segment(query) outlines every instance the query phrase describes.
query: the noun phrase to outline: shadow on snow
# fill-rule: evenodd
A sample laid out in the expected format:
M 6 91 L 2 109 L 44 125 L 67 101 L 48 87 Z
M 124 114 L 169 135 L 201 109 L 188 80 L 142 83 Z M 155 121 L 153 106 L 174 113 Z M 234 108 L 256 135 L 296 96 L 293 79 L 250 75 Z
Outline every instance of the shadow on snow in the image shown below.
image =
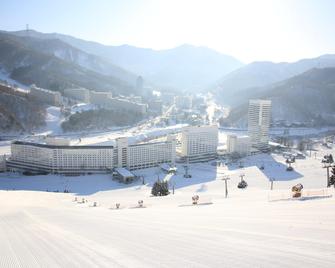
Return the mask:
M 297 179 L 303 177 L 303 175 L 294 170 L 292 171 L 286 171 L 287 165 L 288 164 L 279 162 L 272 157 L 274 156 L 267 154 L 260 154 L 243 158 L 232 164 L 228 166 L 228 170 L 235 170 L 240 169 L 240 163 L 245 168 L 254 166 L 258 167 L 261 172 L 266 176 L 269 181 L 273 179 L 277 181 L 289 181 Z M 295 165 L 293 162 L 292 166 L 294 169 Z M 263 165 L 264 169 L 260 169 Z M 298 161 L 300 160 L 295 160 Z
M 170 190 L 172 190 L 173 184 L 176 189 L 187 187 L 193 185 L 199 185 L 197 192 L 207 192 L 207 182 L 215 181 L 220 174 L 217 167 L 213 166 L 208 163 L 200 163 L 190 165 L 189 172 L 193 178 L 184 178 L 184 170 L 183 165 L 178 165 L 178 169 L 177 174 L 173 175 L 165 174 L 159 167 L 141 170 L 137 170 L 133 172 L 136 176 L 144 176 L 144 186 L 143 184 L 142 177 L 130 184 L 123 184 L 113 180 L 110 174 L 97 174 L 74 177 L 57 175 L 50 175 L 28 176 L 10 173 L 6 173 L 0 174 L 0 190 L 21 190 L 36 191 L 63 192 L 66 190 L 77 195 L 90 195 L 98 192 L 122 189 L 127 189 L 135 191 L 142 190 L 145 186 L 149 192 L 152 186 L 157 179 L 163 180 L 164 179 L 169 181 Z M 239 171 L 243 174 L 243 168 L 264 166 L 264 170 L 259 170 L 265 175 L 268 180 L 274 179 L 277 181 L 289 181 L 304 177 L 296 171 L 286 171 L 287 165 L 275 160 L 272 155 L 263 154 L 244 158 L 227 166 L 229 171 Z M 242 170 L 239 166 L 241 161 L 243 166 Z

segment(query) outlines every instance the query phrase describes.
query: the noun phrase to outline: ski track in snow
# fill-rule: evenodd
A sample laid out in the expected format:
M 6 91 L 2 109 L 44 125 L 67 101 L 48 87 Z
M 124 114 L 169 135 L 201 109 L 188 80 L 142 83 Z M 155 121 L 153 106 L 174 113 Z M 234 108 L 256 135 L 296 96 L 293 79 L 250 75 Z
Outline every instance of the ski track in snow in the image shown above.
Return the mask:
M 98 175 L 75 177 L 67 177 L 54 175 L 25 177 L 4 173 L 0 177 L 0 267 L 298 267 L 334 267 L 335 237 L 334 188 L 327 190 L 332 197 L 301 201 L 286 201 L 268 202 L 269 196 L 289 195 L 291 186 L 300 182 L 304 184 L 304 191 L 323 188 L 325 184 L 325 169 L 321 168 L 320 156 L 331 151 L 327 149 L 318 152 L 318 156 L 297 161 L 294 165 L 296 173 L 285 172 L 284 157 L 276 155 L 260 155 L 244 159 L 245 168 L 241 170 L 233 167 L 214 167 L 207 163 L 191 165 L 190 171 L 192 179 L 184 179 L 181 172 L 174 176 L 164 176 L 176 185 L 176 194 L 163 197 L 150 197 L 151 186 L 157 177 L 157 169 L 138 170 L 136 174 L 145 176 L 145 186 L 139 181 L 129 185 L 123 185 L 111 180 L 110 175 Z M 220 177 L 222 173 L 230 174 L 228 199 L 224 199 L 224 184 Z M 245 190 L 240 190 L 236 187 L 242 170 L 250 187 Z M 196 192 L 200 197 L 200 203 L 213 203 L 206 206 L 191 206 L 191 198 Z M 47 188 L 61 191 L 65 187 L 73 191 L 69 194 L 44 192 Z M 274 183 L 275 190 L 269 191 L 269 177 L 285 178 Z M 75 197 L 88 199 L 88 203 L 80 204 L 73 201 Z M 141 198 L 147 208 L 133 209 Z M 265 169 L 262 173 L 256 166 L 261 162 L 265 162 Z M 121 210 L 111 209 L 117 201 L 121 203 Z M 92 208 L 93 202 L 98 202 L 98 207 Z
M 210 207 L 164 208 L 164 210 L 153 208 L 113 211 L 102 208 L 77 207 L 65 194 L 49 194 L 45 201 L 50 200 L 53 206 L 33 201 L 28 207 L 11 209 L 11 212 L 1 213 L 0 220 L 0 234 L 1 240 L 0 267 L 7 267 L 296 267 L 298 261 L 300 267 L 332 267 L 335 242 L 334 227 L 334 215 L 327 215 L 326 211 L 318 212 L 318 206 L 326 208 L 334 204 L 334 200 L 320 201 L 304 206 L 282 203 L 277 206 L 272 204 L 246 203 L 217 204 Z M 31 198 L 34 193 L 25 192 L 20 197 Z M 13 192 L 6 192 L 4 196 L 8 197 Z M 291 211 L 293 205 L 296 211 Z

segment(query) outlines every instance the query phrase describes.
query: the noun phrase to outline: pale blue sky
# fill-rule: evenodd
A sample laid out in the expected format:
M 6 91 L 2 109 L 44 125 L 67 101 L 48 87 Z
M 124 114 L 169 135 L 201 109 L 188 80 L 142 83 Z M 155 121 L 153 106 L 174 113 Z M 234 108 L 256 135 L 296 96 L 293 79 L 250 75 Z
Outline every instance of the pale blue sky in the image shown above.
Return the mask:
M 171 48 L 185 43 L 210 47 L 223 53 L 232 55 L 247 63 L 254 60 L 294 61 L 301 58 L 312 57 L 328 53 L 335 53 L 335 0 L 201 0 L 71 0 L 20 0 L 0 0 L 0 30 L 17 30 L 24 29 L 27 22 L 32 29 L 44 32 L 58 32 L 111 45 L 127 44 L 156 49 L 162 49 Z

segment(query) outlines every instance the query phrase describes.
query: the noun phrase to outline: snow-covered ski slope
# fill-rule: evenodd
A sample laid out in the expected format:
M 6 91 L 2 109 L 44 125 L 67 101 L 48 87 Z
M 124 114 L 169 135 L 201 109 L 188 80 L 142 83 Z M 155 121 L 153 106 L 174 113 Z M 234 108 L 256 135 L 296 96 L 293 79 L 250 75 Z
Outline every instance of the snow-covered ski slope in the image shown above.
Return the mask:
M 28 176 L 5 174 L 0 174 L 0 267 L 334 267 L 335 243 L 335 207 L 334 189 L 327 189 L 328 196 L 294 201 L 283 201 L 269 202 L 269 197 L 284 194 L 289 194 L 291 186 L 297 183 L 303 183 L 305 192 L 314 189 L 324 189 L 326 182 L 325 177 L 326 171 L 319 162 L 323 154 L 331 152 L 331 150 L 322 150 L 315 157 L 299 160 L 293 165 L 295 172 L 285 172 L 284 157 L 277 155 L 259 155 L 243 160 L 244 169 L 235 166 L 215 167 L 207 163 L 190 165 L 191 179 L 183 179 L 182 166 L 178 166 L 178 174 L 174 176 L 159 173 L 157 168 L 135 171 L 136 175 L 144 175 L 145 185 L 140 181 L 127 185 L 120 184 L 112 180 L 109 175 L 96 175 L 76 177 L 68 177 L 52 175 L 44 176 Z M 150 197 L 151 186 L 158 176 L 169 180 L 171 186 L 175 184 L 175 194 L 164 197 Z M 241 190 L 236 187 L 242 173 L 249 185 L 247 189 Z M 224 183 L 221 179 L 223 175 L 229 175 L 228 188 L 228 199 L 224 195 Z M 200 196 L 200 205 L 191 205 L 191 197 L 195 194 Z M 269 191 L 271 178 L 275 178 L 274 191 Z M 136 208 L 138 200 L 143 200 L 145 208 Z M 265 171 L 258 170 L 259 163 L 264 163 Z M 72 193 L 54 193 L 65 189 L 69 189 Z M 89 201 L 82 204 L 74 201 L 76 197 L 79 202 L 84 198 Z M 120 203 L 121 209 L 115 209 L 115 203 Z M 92 206 L 97 201 L 97 207 Z
M 46 135 L 50 134 L 55 135 L 60 134 L 62 133 L 61 124 L 62 119 L 60 109 L 59 107 L 51 106 L 50 105 L 47 109 L 46 122 L 46 126 L 41 129 L 38 134 L 39 135 Z

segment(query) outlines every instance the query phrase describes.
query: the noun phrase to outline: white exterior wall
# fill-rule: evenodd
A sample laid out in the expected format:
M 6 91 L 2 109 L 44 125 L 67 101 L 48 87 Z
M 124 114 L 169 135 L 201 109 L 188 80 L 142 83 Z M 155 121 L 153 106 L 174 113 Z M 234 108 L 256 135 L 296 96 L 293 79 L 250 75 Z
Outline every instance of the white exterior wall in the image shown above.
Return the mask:
M 130 111 L 138 113 L 145 114 L 147 111 L 147 105 L 145 104 L 137 103 L 129 101 L 130 100 L 114 98 L 110 98 L 108 104 L 108 108 L 116 110 L 121 110 Z
M 109 92 L 99 92 L 91 91 L 90 95 L 90 99 L 91 103 L 102 106 L 103 107 L 107 109 L 123 111 L 130 111 L 142 114 L 145 114 L 147 111 L 147 105 L 145 104 L 135 102 L 124 99 L 116 98 L 112 98 L 112 94 Z
M 252 146 L 261 150 L 268 148 L 269 136 L 269 132 L 271 117 L 271 100 L 249 100 L 248 121 L 248 134 L 251 139 Z
M 66 148 L 56 148 L 40 147 L 36 145 L 18 144 L 11 144 L 11 161 L 28 165 L 38 168 L 39 167 L 50 170 L 54 172 L 70 171 L 95 170 L 104 170 L 113 168 L 113 158 L 114 148 L 75 148 L 70 147 Z
M 112 93 L 110 92 L 104 92 L 90 91 L 90 102 L 93 104 L 100 105 L 104 105 L 108 104 L 108 98 L 109 100 L 112 96 Z
M 33 144 L 31 145 L 16 144 L 12 143 L 11 146 L 11 160 L 25 164 L 35 166 L 37 167 L 40 166 L 44 168 L 51 168 L 52 166 L 52 159 L 53 153 L 52 149 L 35 146 Z
M 82 88 L 72 88 L 68 89 L 65 89 L 64 91 L 64 95 L 67 97 L 82 101 L 86 103 L 89 103 L 90 101 L 90 93 L 88 89 Z
M 39 88 L 35 86 L 33 86 L 30 88 L 30 92 L 29 94 L 34 98 L 40 101 L 45 102 L 52 105 L 57 106 L 61 105 L 61 96 L 60 92 L 51 91 L 46 89 Z
M 168 163 L 173 164 L 175 163 L 175 159 L 176 143 L 174 139 L 172 139 L 166 142 L 147 143 L 129 146 L 129 161 L 128 166 L 130 170 L 137 169 L 147 168 L 157 166 L 163 163 Z
M 162 163 L 170 163 L 174 164 L 175 160 L 176 144 L 175 139 L 170 138 L 165 142 L 147 143 L 132 145 L 128 145 L 128 138 L 118 138 L 116 147 L 92 146 L 67 146 L 49 145 L 20 142 L 14 142 L 11 146 L 11 157 L 8 163 L 13 168 L 23 168 L 42 171 L 46 171 L 56 173 L 66 173 L 99 172 L 103 172 L 111 169 L 115 167 L 123 167 L 131 169 L 137 169 L 157 166 Z
M 251 151 L 251 140 L 249 136 L 241 136 L 231 135 L 227 135 L 227 152 L 230 153 L 237 153 L 241 155 L 249 155 Z
M 53 149 L 53 169 L 55 170 L 59 169 L 64 170 L 107 170 L 113 168 L 113 156 L 114 150 L 113 148 L 107 149 L 104 148 L 100 149 L 93 148 L 95 149 L 84 148 L 86 149 L 79 148 L 81 149 Z
M 124 137 L 123 137 L 116 139 L 117 155 L 118 160 L 117 163 L 117 167 L 121 167 L 120 168 L 124 167 L 128 167 L 128 138 Z
M 200 157 L 203 155 L 206 159 L 206 155 L 212 158 L 211 156 L 216 156 L 217 152 L 218 140 L 218 130 L 217 126 L 209 126 L 203 125 L 205 126 L 191 126 L 182 128 L 181 143 L 181 156 L 190 158 L 195 157 Z

